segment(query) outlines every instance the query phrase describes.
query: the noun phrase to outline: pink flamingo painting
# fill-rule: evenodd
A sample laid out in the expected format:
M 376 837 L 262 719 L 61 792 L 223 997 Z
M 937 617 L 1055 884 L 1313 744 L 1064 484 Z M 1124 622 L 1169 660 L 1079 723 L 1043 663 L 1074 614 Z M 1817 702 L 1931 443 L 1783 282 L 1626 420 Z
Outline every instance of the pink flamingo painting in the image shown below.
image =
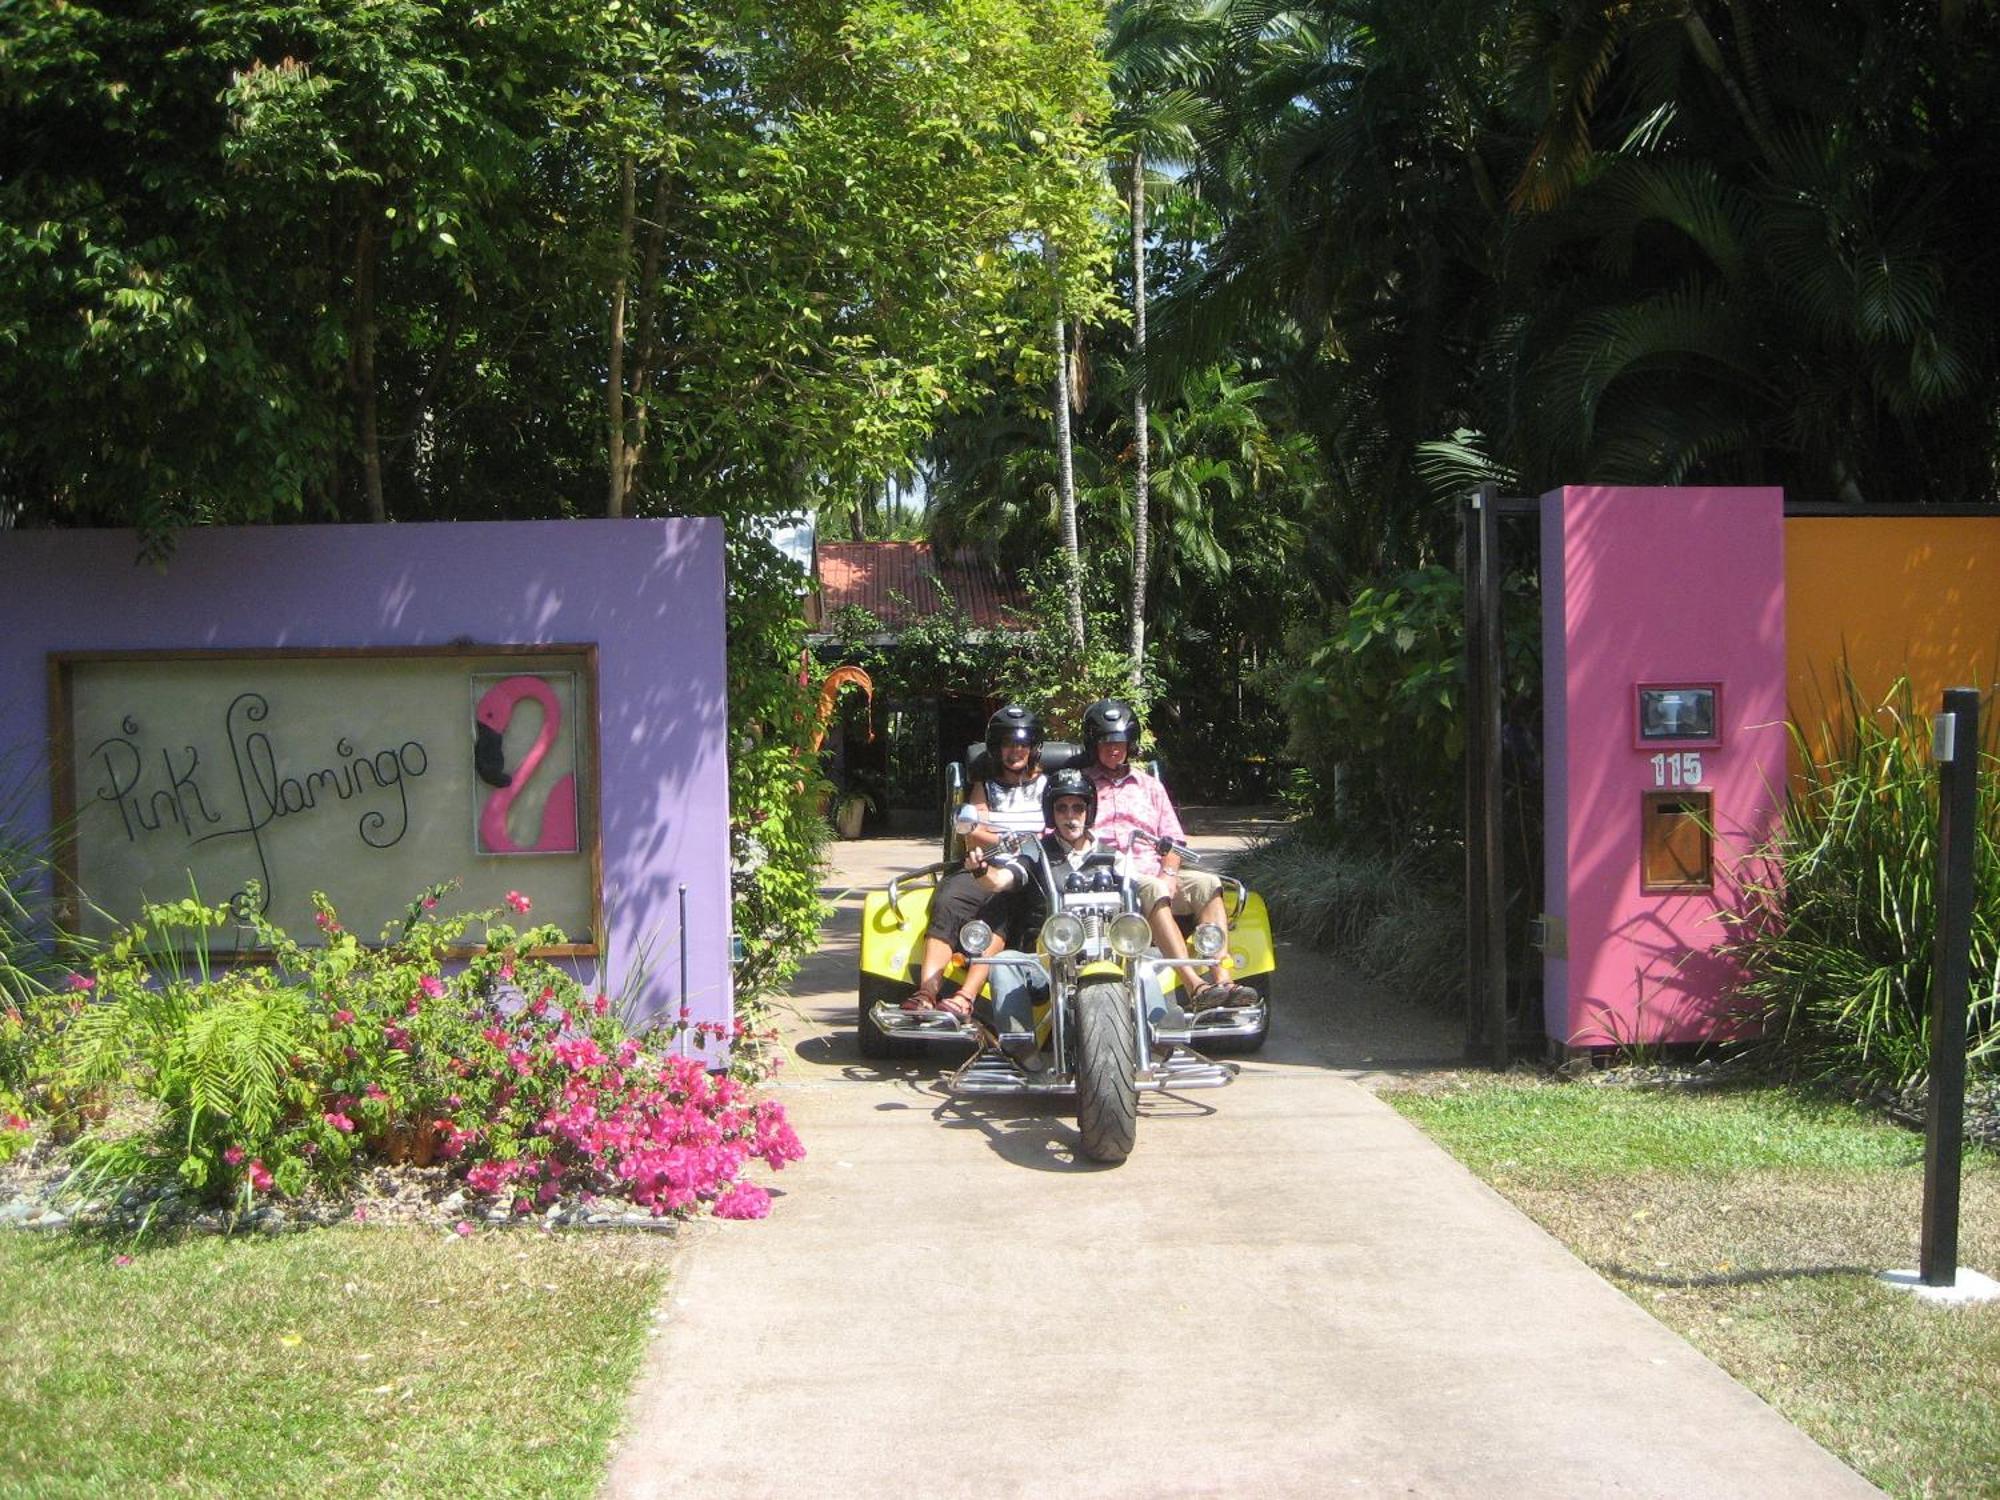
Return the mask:
M 553 787 L 546 802 L 535 843 L 525 846 L 515 842 L 508 826 L 511 807 L 555 743 L 562 719 L 560 702 L 545 678 L 520 674 L 498 682 L 480 698 L 475 708 L 475 767 L 480 777 L 496 788 L 483 803 L 477 823 L 482 853 L 576 852 L 578 844 L 575 774 L 565 774 Z M 511 773 L 504 768 L 503 736 L 519 702 L 532 698 L 544 711 L 539 734 L 519 764 Z

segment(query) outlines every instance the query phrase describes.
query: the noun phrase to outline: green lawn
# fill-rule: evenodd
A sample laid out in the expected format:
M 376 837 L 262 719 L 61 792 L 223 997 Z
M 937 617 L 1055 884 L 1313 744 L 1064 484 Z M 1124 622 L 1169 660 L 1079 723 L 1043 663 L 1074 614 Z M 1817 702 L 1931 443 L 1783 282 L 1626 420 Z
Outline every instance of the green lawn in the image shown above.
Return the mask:
M 1922 1138 L 1851 1110 L 1771 1088 L 1689 1093 L 1460 1075 L 1440 1085 L 1386 1092 L 1384 1097 L 1596 1268 L 1836 1454 L 1893 1495 L 2000 1496 L 2000 1302 L 1953 1308 L 1934 1306 L 1874 1280 L 1874 1271 L 1916 1265 L 1921 1195 Z M 2000 1161 L 1975 1151 L 1964 1174 L 1960 1264 L 2000 1277 Z
M 590 1495 L 596 1491 L 665 1274 L 667 1244 L 648 1236 L 547 1236 L 524 1230 L 459 1237 L 436 1230 L 358 1227 L 275 1237 L 195 1237 L 138 1248 L 121 1266 L 119 1246 L 61 1235 L 0 1234 L 0 1494 L 46 1496 L 171 1493 L 290 1495 L 355 1494 Z

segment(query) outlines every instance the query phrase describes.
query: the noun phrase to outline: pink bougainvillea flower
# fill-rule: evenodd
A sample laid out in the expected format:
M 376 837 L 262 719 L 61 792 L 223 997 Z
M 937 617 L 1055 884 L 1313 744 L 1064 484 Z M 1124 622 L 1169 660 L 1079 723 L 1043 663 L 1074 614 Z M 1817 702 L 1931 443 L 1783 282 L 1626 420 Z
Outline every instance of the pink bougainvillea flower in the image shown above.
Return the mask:
M 593 999 L 592 1004 L 593 1013 L 598 1016 L 606 1015 L 610 1003 L 607 995 L 600 991 Z
M 260 1159 L 250 1161 L 248 1168 L 248 1177 L 254 1191 L 261 1192 L 269 1191 L 273 1185 L 273 1178 Z
M 338 924 L 334 917 L 325 911 L 316 914 L 315 919 L 316 924 L 322 931 L 330 933 L 338 931 Z
M 771 1201 L 769 1193 L 759 1185 L 738 1181 L 718 1199 L 714 1206 L 714 1213 L 717 1218 L 739 1220 L 763 1219 L 769 1215 Z
M 353 1213 L 353 1218 L 357 1221 L 366 1221 L 368 1217 L 368 1211 L 365 1205 L 357 1204 Z
M 240 1164 L 244 1159 L 246 1154 L 240 1146 L 232 1145 L 224 1149 L 223 1155 L 225 1162 L 232 1166 Z
M 445 992 L 445 984 L 438 976 L 426 974 L 419 979 L 419 986 L 424 995 L 432 999 L 441 998 Z
M 334 1014 L 334 1021 L 337 1026 L 345 1027 L 353 1023 L 355 1016 L 353 1011 L 344 1008 L 337 1010 Z
M 498 977 L 503 982 L 511 983 L 515 974 L 514 966 L 510 963 L 504 963 L 498 971 Z
M 506 894 L 504 899 L 508 907 L 518 914 L 527 914 L 531 908 L 531 902 L 527 897 L 517 890 L 510 890 Z
M 374 1100 L 385 1100 L 389 1096 L 377 1083 L 371 1082 L 364 1086 L 364 1097 Z
M 352 1133 L 355 1129 L 355 1125 L 352 1119 L 344 1113 L 337 1111 L 328 1111 L 323 1114 L 324 1121 L 338 1131 L 344 1134 Z
M 474 1227 L 469 1221 L 461 1220 L 454 1227 L 454 1232 L 461 1237 L 470 1237 L 474 1232 Z
M 410 1041 L 408 1033 L 401 1027 L 391 1024 L 386 1024 L 381 1028 L 385 1045 L 394 1050 L 409 1051 Z
M 80 973 L 72 973 L 68 980 L 68 986 L 71 990 L 80 992 L 92 990 L 97 983 L 94 977 Z
M 424 910 L 435 910 L 439 903 L 438 898 L 434 896 L 425 896 L 422 900 L 421 905 Z

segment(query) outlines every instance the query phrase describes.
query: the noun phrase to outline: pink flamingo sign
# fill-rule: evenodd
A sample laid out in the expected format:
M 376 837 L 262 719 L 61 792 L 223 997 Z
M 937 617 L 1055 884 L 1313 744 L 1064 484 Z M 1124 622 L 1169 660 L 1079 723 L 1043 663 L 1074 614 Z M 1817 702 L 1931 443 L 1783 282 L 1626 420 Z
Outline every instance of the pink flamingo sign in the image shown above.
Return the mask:
M 484 789 L 477 800 L 476 849 L 481 854 L 505 855 L 579 852 L 574 733 L 575 686 L 572 673 L 474 678 L 474 767 Z

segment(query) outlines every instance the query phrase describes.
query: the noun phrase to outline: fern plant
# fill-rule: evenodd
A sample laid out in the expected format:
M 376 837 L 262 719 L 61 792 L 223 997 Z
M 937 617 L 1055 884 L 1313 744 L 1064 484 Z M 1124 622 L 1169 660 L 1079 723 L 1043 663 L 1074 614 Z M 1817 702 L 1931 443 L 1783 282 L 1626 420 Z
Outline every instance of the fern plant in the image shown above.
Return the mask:
M 254 1161 L 287 1121 L 310 1108 L 315 1090 L 301 1081 L 317 1053 L 304 990 L 261 966 L 218 971 L 210 959 L 210 936 L 237 921 L 230 905 L 209 907 L 194 897 L 147 907 L 143 919 L 113 940 L 96 971 L 97 996 L 69 1029 L 66 1070 L 70 1084 L 83 1090 L 128 1085 L 154 1106 L 153 1126 L 143 1133 L 98 1135 L 82 1143 L 79 1153 L 82 1183 L 139 1187 L 177 1176 L 188 1189 L 208 1193 L 223 1182 L 247 1185 L 252 1175 L 221 1172 L 247 1156 Z

